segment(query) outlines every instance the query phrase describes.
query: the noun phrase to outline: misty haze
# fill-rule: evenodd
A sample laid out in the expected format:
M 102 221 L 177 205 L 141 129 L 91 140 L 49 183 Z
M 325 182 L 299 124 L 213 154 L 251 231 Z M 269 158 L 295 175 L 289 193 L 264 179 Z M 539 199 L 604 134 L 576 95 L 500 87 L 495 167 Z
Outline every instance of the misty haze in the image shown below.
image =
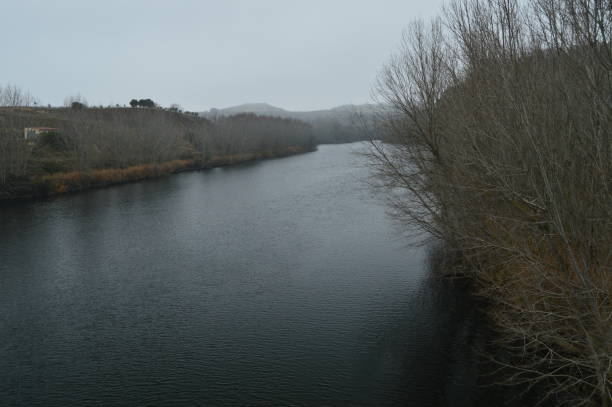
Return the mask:
M 0 81 L 0 406 L 513 406 L 612 406 L 612 2 L 588 0 L 319 1 L 131 1 L 21 0 L 0 4 L 4 42 Z

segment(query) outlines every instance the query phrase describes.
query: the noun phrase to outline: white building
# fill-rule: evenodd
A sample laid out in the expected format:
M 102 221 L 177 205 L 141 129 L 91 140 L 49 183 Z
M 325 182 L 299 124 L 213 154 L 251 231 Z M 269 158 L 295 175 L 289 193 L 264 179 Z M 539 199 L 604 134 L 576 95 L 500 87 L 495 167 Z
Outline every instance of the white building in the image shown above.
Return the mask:
M 35 140 L 40 136 L 47 133 L 53 132 L 57 132 L 59 129 L 55 128 L 45 127 L 26 127 L 28 128 L 24 128 L 24 136 L 25 140 L 29 141 L 33 141 Z

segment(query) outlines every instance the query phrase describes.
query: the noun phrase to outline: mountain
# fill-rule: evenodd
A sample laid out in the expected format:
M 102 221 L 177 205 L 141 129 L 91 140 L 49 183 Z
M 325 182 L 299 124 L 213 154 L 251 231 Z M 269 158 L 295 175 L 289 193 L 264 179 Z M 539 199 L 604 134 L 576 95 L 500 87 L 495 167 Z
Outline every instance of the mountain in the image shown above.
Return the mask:
M 243 113 L 251 113 L 259 115 L 293 118 L 306 121 L 314 121 L 326 118 L 343 118 L 348 119 L 356 114 L 370 114 L 374 112 L 378 109 L 378 105 L 371 104 L 353 105 L 344 105 L 328 109 L 309 111 L 291 111 L 276 107 L 266 103 L 248 103 L 240 105 L 221 109 L 212 108 L 210 111 L 201 113 L 201 116 L 207 117 L 222 116 L 228 116 Z
M 201 113 L 202 116 L 217 115 L 228 116 L 243 113 L 253 113 L 259 115 L 283 117 L 289 117 L 286 113 L 290 113 L 283 109 L 264 103 L 251 103 L 220 109 L 212 109 L 208 112 Z
M 211 119 L 222 116 L 230 116 L 245 113 L 250 113 L 262 116 L 270 116 L 295 119 L 309 123 L 312 127 L 319 143 L 338 143 L 355 141 L 367 139 L 368 136 L 362 127 L 362 119 L 372 117 L 381 106 L 372 104 L 352 105 L 343 105 L 329 109 L 310 111 L 290 111 L 264 103 L 250 103 L 221 109 L 212 109 L 207 112 L 200 113 L 201 116 Z

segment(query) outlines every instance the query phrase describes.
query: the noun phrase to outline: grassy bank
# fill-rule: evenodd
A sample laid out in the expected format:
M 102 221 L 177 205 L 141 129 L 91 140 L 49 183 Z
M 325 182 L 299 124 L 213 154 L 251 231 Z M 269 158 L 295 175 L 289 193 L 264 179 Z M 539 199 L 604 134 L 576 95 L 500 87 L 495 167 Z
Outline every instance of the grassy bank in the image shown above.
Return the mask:
M 304 153 L 310 151 L 302 147 L 291 146 L 282 151 L 270 152 L 237 154 L 224 156 L 213 156 L 209 160 L 195 159 L 174 160 L 162 163 L 158 165 L 146 164 L 119 169 L 113 168 L 84 171 L 61 172 L 30 178 L 23 178 L 18 180 L 13 184 L 5 189 L 4 195 L 0 194 L 0 200 L 38 198 L 50 196 L 119 184 L 134 182 L 161 177 L 182 172 L 200 170 L 233 165 L 264 159 L 277 158 Z

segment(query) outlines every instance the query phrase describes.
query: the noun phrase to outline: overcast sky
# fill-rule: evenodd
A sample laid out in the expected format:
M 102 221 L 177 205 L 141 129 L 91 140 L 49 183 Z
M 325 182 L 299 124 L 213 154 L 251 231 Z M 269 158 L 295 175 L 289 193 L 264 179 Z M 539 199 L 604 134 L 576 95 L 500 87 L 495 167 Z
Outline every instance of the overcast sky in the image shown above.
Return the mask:
M 132 98 L 150 98 L 162 105 L 178 103 L 188 110 L 207 110 L 212 107 L 226 107 L 244 103 L 265 102 L 291 110 L 311 110 L 344 104 L 369 102 L 373 80 L 398 43 L 403 29 L 413 18 L 429 18 L 440 10 L 441 0 L 249 0 L 95 0 L 0 0 L 2 56 L 0 60 L 0 85 L 15 84 L 30 91 L 44 104 L 61 104 L 66 96 L 81 93 L 92 104 L 125 104 Z

